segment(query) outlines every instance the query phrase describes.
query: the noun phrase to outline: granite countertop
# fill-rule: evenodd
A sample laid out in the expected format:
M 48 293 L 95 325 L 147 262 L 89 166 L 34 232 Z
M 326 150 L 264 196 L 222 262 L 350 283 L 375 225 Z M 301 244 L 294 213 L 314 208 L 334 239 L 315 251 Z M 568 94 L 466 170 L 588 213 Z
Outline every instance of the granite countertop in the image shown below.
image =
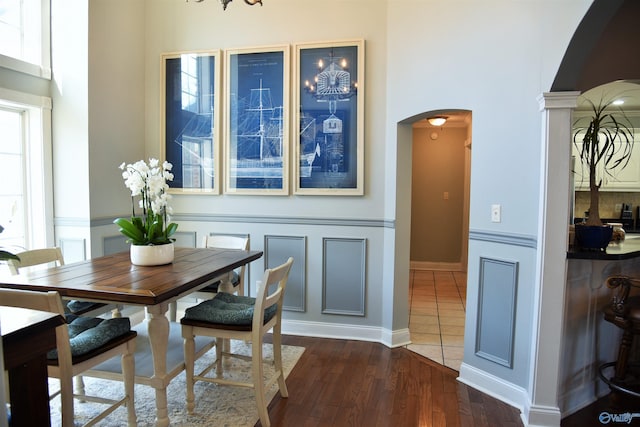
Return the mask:
M 570 248 L 567 252 L 567 259 L 582 259 L 605 260 L 619 260 L 630 259 L 640 257 L 640 234 L 633 234 L 627 233 L 625 240 L 619 243 L 610 243 L 607 247 L 605 251 L 587 250 L 581 250 L 578 248 Z

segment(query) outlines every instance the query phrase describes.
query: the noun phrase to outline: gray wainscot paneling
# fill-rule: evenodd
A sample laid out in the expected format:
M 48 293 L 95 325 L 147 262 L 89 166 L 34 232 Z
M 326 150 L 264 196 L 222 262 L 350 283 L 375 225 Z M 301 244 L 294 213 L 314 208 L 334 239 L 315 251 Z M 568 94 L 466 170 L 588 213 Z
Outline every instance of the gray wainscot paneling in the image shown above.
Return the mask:
M 126 241 L 126 237 L 123 235 L 107 236 L 103 240 L 103 254 L 108 255 L 124 251 L 128 251 L 130 247 Z M 196 247 L 196 232 L 177 232 L 172 236 L 176 239 L 174 243 L 176 247 Z
M 323 289 L 322 314 L 336 314 L 358 316 L 365 316 L 366 253 L 366 239 L 342 238 L 323 238 Z
M 69 263 L 82 261 L 86 260 L 86 239 L 61 238 L 59 242 L 60 247 L 64 257 L 65 263 Z
M 285 293 L 283 305 L 283 310 L 305 312 L 306 310 L 306 237 L 265 235 L 264 240 L 265 264 L 265 268 L 271 268 L 283 264 L 289 257 L 293 257 L 294 261 L 289 276 Z
M 484 258 L 480 258 L 480 268 L 476 351 L 476 355 L 509 368 L 513 368 L 514 336 L 516 305 L 517 279 L 518 263 L 514 262 Z
M 108 255 L 129 250 L 129 245 L 126 241 L 126 237 L 120 234 L 119 235 L 111 236 L 104 237 L 103 242 L 103 254 Z
M 175 247 L 181 247 L 196 248 L 196 232 L 192 231 L 186 232 L 182 232 L 178 231 L 174 233 L 173 238 L 176 238 L 174 243 Z

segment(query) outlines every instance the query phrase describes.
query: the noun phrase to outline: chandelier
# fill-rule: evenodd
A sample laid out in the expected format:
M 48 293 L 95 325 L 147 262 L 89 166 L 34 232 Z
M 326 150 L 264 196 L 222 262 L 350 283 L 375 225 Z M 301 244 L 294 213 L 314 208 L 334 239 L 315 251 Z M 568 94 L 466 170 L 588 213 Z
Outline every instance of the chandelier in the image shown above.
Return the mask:
M 262 0 L 244 0 L 246 4 L 251 5 L 260 4 L 262 7 Z M 223 6 L 223 10 L 226 10 L 227 6 L 232 0 L 220 0 Z M 205 0 L 203 0 L 194 0 L 197 2 L 201 2 Z

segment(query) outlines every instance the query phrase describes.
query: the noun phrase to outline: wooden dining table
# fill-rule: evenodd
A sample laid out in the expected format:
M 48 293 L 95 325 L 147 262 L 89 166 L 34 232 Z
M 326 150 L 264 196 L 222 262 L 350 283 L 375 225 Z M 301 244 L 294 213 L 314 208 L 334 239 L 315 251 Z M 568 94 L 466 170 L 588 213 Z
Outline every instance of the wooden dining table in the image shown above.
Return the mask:
M 4 368 L 8 371 L 11 411 L 11 425 L 22 426 L 50 426 L 50 421 L 47 364 L 47 352 L 56 348 L 56 327 L 64 324 L 64 318 L 57 314 L 21 308 L 2 306 L 0 300 L 0 318 Z
M 129 305 L 145 306 L 147 317 L 140 339 L 147 339 L 147 343 L 137 344 L 136 357 L 136 382 L 146 384 L 155 388 L 156 406 L 156 426 L 168 426 L 170 422 L 167 407 L 167 386 L 172 378 L 184 369 L 181 341 L 176 353 L 176 342 L 169 343 L 171 337 L 180 338 L 180 334 L 175 332 L 179 325 L 169 321 L 166 315 L 170 303 L 207 285 L 210 281 L 243 265 L 258 259 L 263 255 L 262 251 L 252 251 L 210 248 L 176 248 L 174 262 L 159 266 L 137 266 L 130 263 L 129 252 L 123 252 L 56 267 L 14 275 L 0 276 L 0 287 L 41 291 L 57 291 L 63 298 Z M 169 356 L 177 353 L 178 358 Z M 150 349 L 150 354 L 144 354 Z

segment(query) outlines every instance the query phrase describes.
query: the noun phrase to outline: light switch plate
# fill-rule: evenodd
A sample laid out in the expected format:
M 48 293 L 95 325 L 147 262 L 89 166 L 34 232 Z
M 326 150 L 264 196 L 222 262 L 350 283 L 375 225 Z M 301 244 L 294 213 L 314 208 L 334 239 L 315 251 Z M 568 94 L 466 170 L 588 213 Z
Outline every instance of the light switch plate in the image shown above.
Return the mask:
M 501 205 L 497 204 L 492 204 L 491 207 L 491 221 L 497 223 L 501 222 Z

